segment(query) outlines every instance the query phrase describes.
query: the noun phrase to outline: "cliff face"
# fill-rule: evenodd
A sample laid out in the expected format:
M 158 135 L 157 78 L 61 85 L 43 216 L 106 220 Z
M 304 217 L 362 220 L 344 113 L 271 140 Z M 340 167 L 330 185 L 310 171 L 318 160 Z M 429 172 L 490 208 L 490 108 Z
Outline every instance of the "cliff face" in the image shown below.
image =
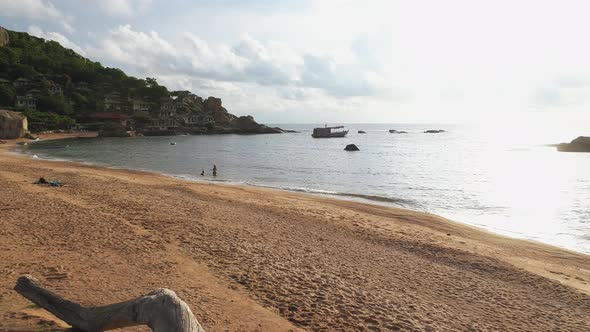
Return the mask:
M 230 113 L 222 106 L 222 102 L 220 98 L 210 97 L 204 102 L 205 110 L 211 114 L 216 123 L 222 126 L 231 126 L 232 122 L 235 120 L 236 116 Z
M 9 34 L 8 33 L 4 28 L 0 27 L 0 47 L 2 47 L 8 45 L 10 40 L 9 38 Z
M 205 111 L 211 114 L 217 125 L 225 128 L 225 132 L 232 133 L 252 134 L 273 133 L 280 133 L 284 131 L 277 128 L 273 128 L 257 123 L 252 116 L 242 116 L 238 117 L 228 112 L 222 105 L 222 100 L 219 98 L 213 97 L 209 97 L 203 102 Z

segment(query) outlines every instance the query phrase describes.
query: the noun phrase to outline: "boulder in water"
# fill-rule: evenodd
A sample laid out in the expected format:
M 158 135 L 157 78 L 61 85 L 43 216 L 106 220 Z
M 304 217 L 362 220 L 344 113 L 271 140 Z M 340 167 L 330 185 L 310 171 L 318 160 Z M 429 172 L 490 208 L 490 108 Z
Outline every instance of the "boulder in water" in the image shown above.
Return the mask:
M 359 129 L 358 134 L 366 134 L 366 132 L 362 130 L 360 130 Z
M 565 152 L 590 152 L 590 137 L 580 136 L 579 137 L 573 140 L 569 143 L 565 143 L 557 144 L 556 146 L 558 150 L 558 151 Z
M 445 131 L 446 130 L 439 129 L 437 130 L 427 130 L 423 132 L 425 133 L 444 133 Z
M 404 134 L 408 132 L 404 131 L 403 131 L 391 129 L 388 131 L 391 133 L 400 134 Z
M 349 144 L 343 149 L 346 151 L 359 151 L 360 149 L 354 144 Z

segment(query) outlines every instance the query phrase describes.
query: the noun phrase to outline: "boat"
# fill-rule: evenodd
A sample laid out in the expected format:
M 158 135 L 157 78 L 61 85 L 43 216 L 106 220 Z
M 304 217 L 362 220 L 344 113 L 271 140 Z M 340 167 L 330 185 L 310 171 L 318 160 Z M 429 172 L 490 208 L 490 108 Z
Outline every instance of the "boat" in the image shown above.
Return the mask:
M 324 126 L 326 127 L 322 127 L 314 128 L 313 130 L 312 137 L 317 138 L 323 138 L 342 137 L 346 136 L 348 132 L 348 130 L 344 130 L 344 126 L 340 126 L 330 127 Z

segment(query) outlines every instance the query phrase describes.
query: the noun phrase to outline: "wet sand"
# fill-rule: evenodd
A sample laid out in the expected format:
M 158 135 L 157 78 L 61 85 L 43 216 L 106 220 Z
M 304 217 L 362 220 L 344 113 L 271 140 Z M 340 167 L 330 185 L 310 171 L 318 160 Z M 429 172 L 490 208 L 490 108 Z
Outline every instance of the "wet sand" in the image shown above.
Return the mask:
M 433 215 L 406 210 L 259 188 L 188 182 L 146 172 L 112 169 L 65 162 L 53 162 L 7 154 L 11 142 L 0 147 L 0 330 L 33 330 L 60 325 L 59 320 L 35 307 L 11 290 L 18 276 L 27 273 L 34 275 L 51 289 L 86 305 L 100 305 L 133 298 L 160 287 L 170 288 L 188 303 L 206 331 L 285 331 L 301 329 L 313 330 L 424 331 L 589 331 L 590 325 L 590 256 L 534 242 L 511 239 L 489 233 Z M 31 184 L 40 176 L 65 183 L 65 187 L 49 187 Z M 147 331 L 147 327 L 127 330 Z

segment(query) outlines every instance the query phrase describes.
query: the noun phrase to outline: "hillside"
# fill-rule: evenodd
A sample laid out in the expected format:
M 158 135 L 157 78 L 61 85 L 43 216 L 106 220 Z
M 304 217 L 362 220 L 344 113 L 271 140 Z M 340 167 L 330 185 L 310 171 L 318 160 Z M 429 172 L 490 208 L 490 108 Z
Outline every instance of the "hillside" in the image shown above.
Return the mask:
M 228 112 L 222 105 L 221 99 L 213 97 L 202 98 L 189 91 L 170 91 L 152 78 L 141 79 L 127 75 L 120 69 L 107 67 L 83 57 L 72 50 L 63 47 L 57 42 L 35 37 L 23 32 L 16 32 L 0 28 L 0 108 L 20 111 L 29 118 L 30 128 L 34 131 L 75 128 L 123 133 L 128 130 L 135 130 L 148 135 L 163 135 L 181 133 L 206 134 L 213 133 L 276 133 L 282 130 L 257 124 L 251 116 L 238 117 Z

